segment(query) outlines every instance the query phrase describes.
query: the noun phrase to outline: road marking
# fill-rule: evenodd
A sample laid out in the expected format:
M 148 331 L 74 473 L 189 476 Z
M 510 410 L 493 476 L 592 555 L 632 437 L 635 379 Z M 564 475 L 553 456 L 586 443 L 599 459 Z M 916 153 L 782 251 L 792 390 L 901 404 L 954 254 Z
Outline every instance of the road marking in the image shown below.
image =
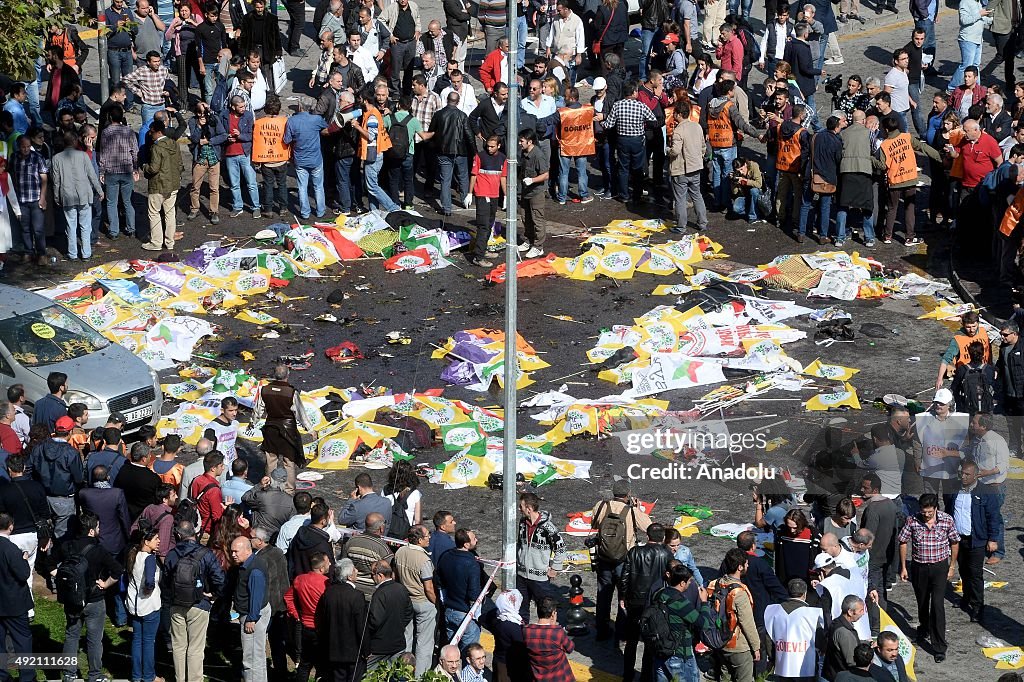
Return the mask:
M 574 661 L 570 659 L 569 662 L 575 678 L 576 682 L 621 682 L 622 677 L 618 675 L 594 668 L 585 664 Z M 494 648 L 494 643 L 493 636 L 487 630 L 481 630 L 480 643 L 486 649 L 493 652 Z

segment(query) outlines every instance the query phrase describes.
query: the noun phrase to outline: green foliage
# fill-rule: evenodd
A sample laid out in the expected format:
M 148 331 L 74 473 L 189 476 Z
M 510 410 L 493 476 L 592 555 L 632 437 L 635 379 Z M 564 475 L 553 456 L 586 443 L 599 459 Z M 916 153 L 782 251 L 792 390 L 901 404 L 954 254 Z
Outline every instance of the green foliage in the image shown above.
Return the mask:
M 34 64 L 35 59 L 43 54 L 43 42 L 48 32 L 48 26 L 58 23 L 67 23 L 73 20 L 72 10 L 60 0 L 32 0 L 17 2 L 0 2 L 0 72 L 20 80 L 28 80 L 35 77 Z
M 363 677 L 362 682 L 448 682 L 449 678 L 437 671 L 426 671 L 418 679 L 415 675 L 414 667 L 399 660 L 394 660 L 380 665 Z

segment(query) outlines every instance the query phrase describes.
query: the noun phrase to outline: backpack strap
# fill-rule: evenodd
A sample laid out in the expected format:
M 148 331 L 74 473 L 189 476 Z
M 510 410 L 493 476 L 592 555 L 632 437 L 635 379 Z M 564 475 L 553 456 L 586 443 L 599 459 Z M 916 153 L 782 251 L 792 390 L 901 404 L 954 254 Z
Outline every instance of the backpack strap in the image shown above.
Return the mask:
M 606 513 L 610 512 L 610 501 L 604 499 L 594 515 L 594 520 L 600 517 L 603 521 L 603 517 L 601 515 L 603 509 Z M 592 520 L 591 526 L 595 531 L 600 531 L 600 521 Z

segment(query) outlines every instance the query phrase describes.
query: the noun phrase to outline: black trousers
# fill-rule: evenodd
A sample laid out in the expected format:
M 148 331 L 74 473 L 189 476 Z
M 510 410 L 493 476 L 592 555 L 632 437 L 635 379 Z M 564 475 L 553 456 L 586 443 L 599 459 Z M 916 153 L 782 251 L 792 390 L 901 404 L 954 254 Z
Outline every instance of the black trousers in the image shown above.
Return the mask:
M 644 605 L 634 606 L 627 605 L 625 617 L 626 623 L 624 628 L 625 642 L 623 653 L 623 682 L 633 682 L 636 676 L 635 666 L 637 646 L 640 639 L 639 621 L 645 607 Z M 643 682 L 647 682 L 653 678 L 653 647 L 645 646 L 641 664 L 641 671 L 639 679 Z
M 351 663 L 347 664 L 327 664 L 322 678 L 323 682 L 356 682 L 356 663 Z
M 986 547 L 984 543 L 977 547 L 970 547 L 972 540 L 971 536 L 961 536 L 957 561 L 958 568 L 962 579 L 962 597 L 960 603 L 961 608 L 973 615 L 980 615 L 984 607 L 984 563 L 986 556 Z
M 499 198 L 493 198 L 476 196 L 475 200 L 476 218 L 476 231 L 470 253 L 473 258 L 480 259 L 485 258 L 487 253 L 487 246 L 496 216 L 500 200 Z
M 1004 82 L 1008 87 L 1015 82 L 1015 58 L 1018 47 L 1017 33 L 1014 31 L 1008 34 L 992 34 L 995 41 L 996 52 L 996 56 L 989 68 L 994 71 L 997 60 L 1002 60 L 1004 68 Z
M 609 631 L 611 611 L 613 599 L 622 570 L 622 562 L 614 563 L 597 560 L 596 567 L 598 588 L 596 598 L 596 624 L 598 632 Z
M 286 3 L 287 10 L 289 17 L 289 30 L 288 28 L 286 51 L 293 52 L 299 49 L 300 45 L 300 38 L 303 34 L 306 22 L 305 13 L 305 2 L 297 2 L 291 0 Z M 316 36 L 317 42 L 319 41 L 319 36 Z
M 516 580 L 516 587 L 522 595 L 523 600 L 519 610 L 524 622 L 529 622 L 530 606 L 546 596 L 556 596 L 553 587 L 549 581 L 544 581 L 532 580 L 517 575 Z
M 949 559 L 940 562 L 927 564 L 912 562 L 910 569 L 910 577 L 917 603 L 919 624 L 917 634 L 919 638 L 926 636 L 930 638 L 934 652 L 944 654 L 947 649 L 944 600 L 949 568 Z
M 1024 427 L 1024 398 L 1016 398 L 1004 396 L 1003 401 L 1004 412 L 1007 417 L 1007 423 L 1009 434 L 1008 444 L 1011 454 L 1015 455 L 1021 452 L 1023 439 L 1022 438 L 1022 430 Z
M 287 612 L 272 614 L 268 629 L 268 638 L 270 647 L 273 670 L 272 679 L 283 680 L 288 680 L 287 655 L 287 646 L 289 635 L 289 617 Z
M 295 671 L 295 680 L 298 682 L 307 682 L 311 671 L 315 667 L 318 672 L 318 677 L 323 677 L 321 670 L 320 657 L 321 653 L 319 650 L 317 633 L 315 629 L 301 626 L 299 662 Z

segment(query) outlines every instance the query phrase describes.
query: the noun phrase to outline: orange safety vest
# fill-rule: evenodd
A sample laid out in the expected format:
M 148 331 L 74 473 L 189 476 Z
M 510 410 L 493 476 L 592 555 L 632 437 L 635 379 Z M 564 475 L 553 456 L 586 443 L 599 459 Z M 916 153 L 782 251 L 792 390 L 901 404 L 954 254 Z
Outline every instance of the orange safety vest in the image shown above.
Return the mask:
M 1000 233 L 1007 237 L 1011 236 L 1018 224 L 1021 216 L 1024 212 L 1024 187 L 1017 193 L 1012 203 L 1005 212 L 999 227 Z
M 954 340 L 959 348 L 959 354 L 954 363 L 954 367 L 958 367 L 962 365 L 966 365 L 970 363 L 970 357 L 968 351 L 968 346 L 976 341 L 982 343 L 984 347 L 984 362 L 987 363 L 991 362 L 991 349 L 989 340 L 987 336 L 980 328 L 979 332 L 973 337 L 961 333 L 954 336 Z
M 364 112 L 360 123 L 363 128 L 368 128 L 368 124 L 371 116 L 377 118 L 377 137 L 375 143 L 378 155 L 382 154 L 392 147 L 391 139 L 386 130 L 383 119 L 378 109 L 370 107 Z M 365 161 L 368 155 L 369 141 L 360 135 L 360 158 Z
M 267 116 L 256 120 L 254 124 L 252 143 L 252 164 L 287 162 L 291 156 L 291 149 L 283 143 L 283 139 L 287 119 L 283 116 Z
M 77 59 L 74 45 L 66 28 L 63 33 L 59 35 L 49 34 L 47 41 L 49 45 L 60 47 L 63 52 L 63 60 L 69 65 L 77 69 Z
M 560 155 L 571 158 L 584 157 L 595 154 L 595 138 L 593 128 L 594 108 L 588 104 L 577 108 L 562 107 L 558 110 L 560 125 L 557 131 Z
M 735 146 L 735 136 L 732 123 L 730 119 L 730 110 L 732 106 L 731 101 L 725 104 L 720 112 L 714 116 L 709 115 L 707 119 L 708 139 L 711 147 L 717 149 L 729 148 Z
M 699 123 L 701 111 L 701 106 L 692 103 L 691 107 L 689 119 L 690 121 Z
M 879 143 L 885 155 L 886 169 L 886 176 L 890 186 L 915 181 L 917 177 L 917 163 L 915 153 L 912 147 L 912 137 L 907 133 L 901 133 L 892 138 L 886 138 Z
M 802 133 L 798 130 L 793 136 L 787 139 L 779 137 L 776 155 L 776 168 L 780 171 L 794 173 L 800 173 L 802 164 L 801 161 L 802 151 L 800 142 L 800 138 Z
M 184 466 L 177 461 L 168 471 L 162 474 L 157 474 L 163 483 L 170 485 L 177 490 L 180 486 L 183 478 Z M 153 465 L 151 464 L 149 468 L 153 471 Z

